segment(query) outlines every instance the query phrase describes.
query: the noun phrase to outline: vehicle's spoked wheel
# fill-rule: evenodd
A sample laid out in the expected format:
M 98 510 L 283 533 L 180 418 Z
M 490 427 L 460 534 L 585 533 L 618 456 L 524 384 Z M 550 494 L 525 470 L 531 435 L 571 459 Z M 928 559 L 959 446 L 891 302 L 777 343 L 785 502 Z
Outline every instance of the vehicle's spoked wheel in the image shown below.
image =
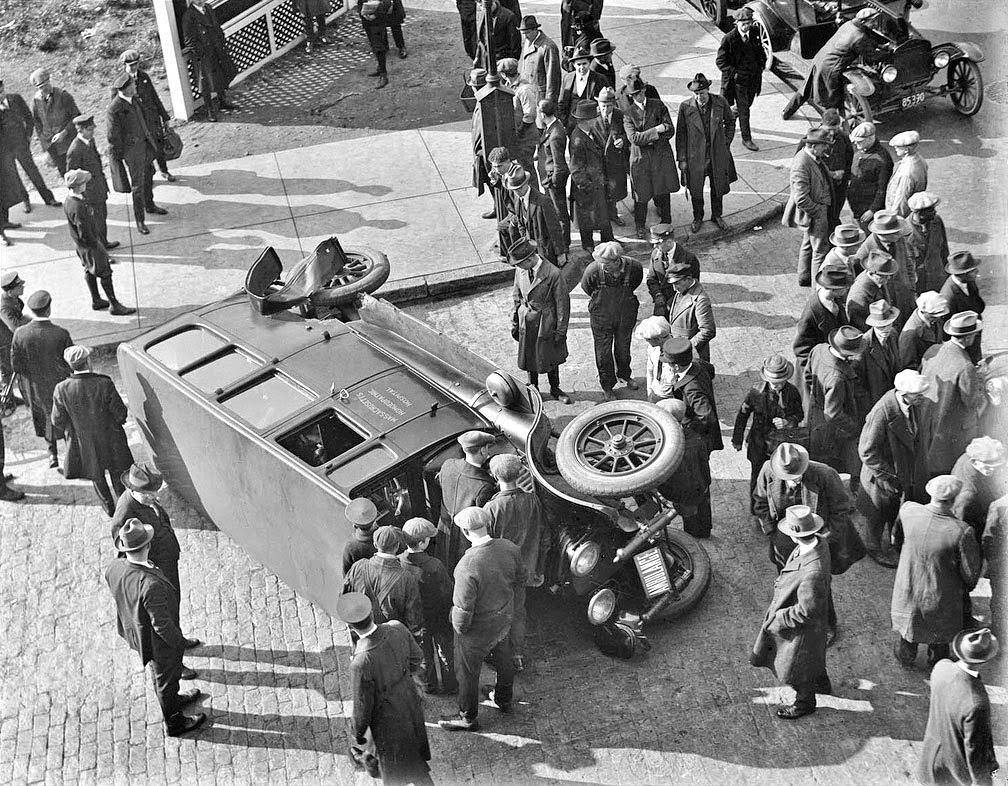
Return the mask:
M 966 59 L 959 59 L 950 65 L 948 75 L 949 96 L 955 110 L 965 116 L 971 116 L 977 113 L 982 105 L 984 92 L 982 76 L 978 66 L 974 61 Z
M 651 462 L 661 446 L 662 436 L 660 431 L 650 419 L 630 413 L 617 413 L 611 416 L 600 419 L 581 433 L 576 449 L 586 465 L 601 473 L 617 475 L 636 471 Z
M 358 248 L 351 250 L 345 250 L 346 263 L 330 280 L 322 289 L 313 294 L 312 301 L 316 306 L 339 306 L 351 302 L 360 294 L 374 292 L 388 279 L 390 272 L 389 262 L 385 254 L 367 248 Z
M 365 256 L 351 251 L 346 253 L 347 261 L 342 270 L 335 276 L 331 279 L 327 285 L 331 287 L 347 285 L 366 276 L 374 267 L 373 261 L 369 258 Z
M 850 128 L 852 129 L 862 122 L 873 122 L 873 114 L 866 98 L 858 94 L 853 93 L 849 88 L 845 90 L 844 101 L 844 114 Z
M 701 0 L 700 5 L 701 10 L 708 19 L 718 25 L 723 22 L 726 14 L 726 5 L 725 0 Z
M 758 36 L 765 54 L 765 70 L 768 71 L 772 70 L 775 60 L 772 40 L 768 26 L 762 16 L 757 16 L 753 23 L 753 28 L 756 32 Z

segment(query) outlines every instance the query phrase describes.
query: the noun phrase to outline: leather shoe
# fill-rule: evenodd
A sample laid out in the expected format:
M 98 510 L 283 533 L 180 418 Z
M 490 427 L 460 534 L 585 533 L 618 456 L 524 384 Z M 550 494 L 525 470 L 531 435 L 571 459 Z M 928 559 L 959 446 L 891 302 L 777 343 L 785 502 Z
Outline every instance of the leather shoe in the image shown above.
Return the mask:
M 638 390 L 640 386 L 638 382 L 632 378 L 622 380 L 625 384 L 628 389 L 633 390 Z
M 24 493 L 6 486 L 0 489 L 0 501 L 11 502 L 16 502 L 24 499 L 25 497 Z
M 92 310 L 98 311 L 101 310 L 108 309 L 110 305 L 108 301 L 100 298 L 92 301 Z
M 202 691 L 196 687 L 190 690 L 179 692 L 178 697 L 181 706 L 186 706 L 198 700 L 204 695 Z
M 438 722 L 439 727 L 447 731 L 478 731 L 480 726 L 477 719 L 470 721 L 460 715 L 454 715 L 452 716 L 443 716 Z
M 150 232 L 145 223 L 137 223 L 137 230 L 140 234 L 144 235 L 148 235 Z
M 49 464 L 49 468 L 54 468 L 58 469 L 59 467 L 58 457 L 55 455 L 51 455 Z
M 408 56 L 408 50 L 404 47 L 398 48 L 398 56 L 402 59 L 406 59 Z
M 553 388 L 549 390 L 551 396 L 562 404 L 568 405 L 572 403 L 572 398 L 565 392 L 558 388 Z
M 8 221 L 0 227 L 4 230 L 20 229 L 23 226 L 19 223 L 11 222 Z
M 752 140 L 742 139 L 742 145 L 747 149 L 754 152 L 758 152 L 759 148 Z
M 150 214 L 161 215 L 167 215 L 169 211 L 153 203 L 145 207 L 145 212 Z
M 690 231 L 695 234 L 695 233 L 699 232 L 702 225 L 702 219 L 696 219 L 691 223 L 690 227 Z
M 180 679 L 185 680 L 193 680 L 198 677 L 198 673 L 194 670 L 183 664 L 180 674 Z
M 116 248 L 121 245 L 121 241 L 109 241 L 105 246 L 105 250 L 111 250 Z
M 184 642 L 184 648 L 188 650 L 189 649 L 193 649 L 202 646 L 202 641 L 196 638 L 186 638 Z
M 192 732 L 201 726 L 206 720 L 206 713 L 199 713 L 194 716 L 181 715 L 182 719 L 180 723 L 174 727 L 169 727 L 167 731 L 168 736 L 177 737 Z
M 161 173 L 164 178 L 166 182 L 175 182 L 179 179 L 177 177 L 169 172 L 166 171 Z
M 481 218 L 486 219 L 496 219 L 496 210 L 497 209 L 493 208 L 481 214 Z
M 712 218 L 713 223 L 722 231 L 728 231 L 728 226 L 721 216 Z
M 389 81 L 386 75 L 381 75 L 379 79 L 379 83 L 375 87 L 376 90 L 382 89 L 388 85 Z
M 124 316 L 131 315 L 136 313 L 136 309 L 128 307 L 117 301 L 113 301 L 110 306 L 109 313 L 114 316 Z
M 57 200 L 53 199 L 44 203 L 49 207 L 61 207 L 62 203 Z
M 796 705 L 779 706 L 776 713 L 779 718 L 793 720 L 811 714 L 815 712 L 815 707 L 800 707 Z

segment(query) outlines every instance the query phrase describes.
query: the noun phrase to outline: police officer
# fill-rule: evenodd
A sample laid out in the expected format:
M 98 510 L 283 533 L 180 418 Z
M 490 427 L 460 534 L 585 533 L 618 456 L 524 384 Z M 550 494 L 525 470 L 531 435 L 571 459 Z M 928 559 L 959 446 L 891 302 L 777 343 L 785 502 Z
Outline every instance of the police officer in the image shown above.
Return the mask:
M 0 276 L 0 392 L 6 390 L 14 375 L 11 363 L 11 346 L 14 331 L 23 325 L 28 324 L 31 320 L 23 314 L 24 302 L 20 297 L 24 293 L 25 283 L 16 270 L 6 270 Z M 26 403 L 17 394 L 12 392 L 14 404 Z
M 342 572 L 345 577 L 353 564 L 359 560 L 368 558 L 374 555 L 376 551 L 373 541 L 375 525 L 379 515 L 377 508 L 371 499 L 365 497 L 354 499 L 346 506 L 344 514 L 353 527 L 352 539 L 348 541 L 344 548 L 342 562 Z
M 444 462 L 437 475 L 442 497 L 439 521 L 438 547 L 436 555 L 451 573 L 468 546 L 458 529 L 453 526 L 454 516 L 462 509 L 473 506 L 480 507 L 486 504 L 497 490 L 496 484 L 485 467 L 489 457 L 489 447 L 495 443 L 494 437 L 482 431 L 468 431 L 456 438 L 464 454 L 464 458 L 450 458 Z
M 656 224 L 650 228 L 650 238 L 652 246 L 650 264 L 646 276 L 648 290 L 651 295 L 654 306 L 653 314 L 667 319 L 670 305 L 675 295 L 675 291 L 668 276 L 668 270 L 673 265 L 684 263 L 689 264 L 691 277 L 699 282 L 700 268 L 697 256 L 676 240 L 673 226 L 669 224 Z
M 374 539 L 376 554 L 366 559 L 359 560 L 352 565 L 344 580 L 344 592 L 363 592 L 371 601 L 373 618 L 379 622 L 397 620 L 406 626 L 419 642 L 423 626 L 419 582 L 414 573 L 406 569 L 399 560 L 398 556 L 405 548 L 405 542 L 402 532 L 398 527 L 387 525 L 376 529 Z
M 613 389 L 618 379 L 624 382 L 630 390 L 637 390 L 639 385 L 633 378 L 630 366 L 631 358 L 630 343 L 637 316 L 639 303 L 634 293 L 644 276 L 639 262 L 623 255 L 623 248 L 617 241 L 599 243 L 593 253 L 594 261 L 587 266 L 581 280 L 581 288 L 589 297 L 588 309 L 595 350 L 595 360 L 605 401 L 616 399 Z

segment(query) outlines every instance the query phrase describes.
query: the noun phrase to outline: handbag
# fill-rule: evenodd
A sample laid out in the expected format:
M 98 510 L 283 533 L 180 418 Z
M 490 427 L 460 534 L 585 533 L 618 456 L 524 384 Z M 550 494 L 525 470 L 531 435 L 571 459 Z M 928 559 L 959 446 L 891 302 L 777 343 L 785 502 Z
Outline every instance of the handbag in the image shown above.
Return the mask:
M 164 136 L 162 143 L 162 147 L 165 159 L 169 161 L 178 159 L 181 155 L 184 147 L 183 142 L 177 132 L 172 128 L 166 125 L 163 132 Z

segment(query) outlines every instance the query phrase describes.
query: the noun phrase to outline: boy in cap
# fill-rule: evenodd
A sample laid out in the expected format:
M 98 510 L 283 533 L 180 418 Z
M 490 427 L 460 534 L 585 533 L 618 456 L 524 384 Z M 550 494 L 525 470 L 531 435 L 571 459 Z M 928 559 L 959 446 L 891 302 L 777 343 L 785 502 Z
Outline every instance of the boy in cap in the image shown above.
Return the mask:
M 378 760 L 371 774 L 377 778 L 379 769 L 383 784 L 401 784 L 432 785 L 429 768 L 430 750 L 420 698 L 409 675 L 418 673 L 422 665 L 422 651 L 410 633 L 399 621 L 376 622 L 369 599 L 361 593 L 350 591 L 337 600 L 336 616 L 348 625 L 355 645 L 350 664 L 350 681 L 353 699 L 352 725 L 355 744 L 351 748 L 351 757 L 368 767 L 375 764 L 367 751 L 371 744 L 368 738 L 369 731 Z
M 889 143 L 896 155 L 897 161 L 891 178 L 887 186 L 885 206 L 886 210 L 892 211 L 905 218 L 911 212 L 907 201 L 913 194 L 926 189 L 928 182 L 928 170 L 927 163 L 918 151 L 920 136 L 917 131 L 911 130 L 899 133 L 893 136 Z
M 157 149 L 157 139 L 144 120 L 136 91 L 136 82 L 128 73 L 122 72 L 113 81 L 116 94 L 107 110 L 107 135 L 110 153 L 110 165 L 116 190 L 131 193 L 133 212 L 138 232 L 145 235 L 150 233 L 145 221 L 146 214 L 166 215 L 167 211 L 153 203 L 153 189 L 154 161 Z
M 65 156 L 70 143 L 75 134 L 73 119 L 81 113 L 73 97 L 65 90 L 52 86 L 50 74 L 46 68 L 40 68 L 31 73 L 30 81 L 37 88 L 32 103 L 32 115 L 35 129 L 41 148 L 46 151 L 50 161 L 62 177 L 66 171 Z
M 519 483 L 523 469 L 521 461 L 516 455 L 508 453 L 493 456 L 489 462 L 490 472 L 500 485 L 500 490 L 483 508 L 490 516 L 488 531 L 491 537 L 508 539 L 519 548 L 526 575 L 526 586 L 542 586 L 545 560 L 550 540 L 543 507 L 536 493 L 522 490 Z M 516 670 L 521 671 L 524 667 L 524 646 L 526 627 L 525 586 L 516 589 L 514 615 L 510 636 Z
M 926 492 L 931 500 L 925 505 L 910 501 L 900 506 L 899 517 L 903 538 L 893 589 L 891 607 L 892 626 L 898 635 L 893 648 L 897 664 L 912 669 L 920 642 L 927 645 L 929 666 L 948 656 L 949 644 L 962 627 L 971 620 L 968 597 L 980 577 L 982 564 L 979 547 L 970 527 L 953 514 L 953 503 L 963 483 L 952 475 L 939 475 L 926 482 Z
M 923 357 L 930 348 L 944 341 L 945 335 L 943 329 L 944 319 L 950 314 L 947 300 L 935 291 L 922 292 L 916 299 L 916 308 L 904 325 L 898 340 L 901 368 L 919 370 Z
M 851 166 L 851 178 L 848 186 L 847 199 L 856 221 L 865 231 L 873 218 L 874 213 L 885 208 L 885 200 L 887 188 L 894 166 L 892 157 L 883 144 L 878 140 L 874 123 L 864 122 L 854 128 L 849 136 L 855 151 Z
M 669 275 L 669 269 L 684 262 L 689 266 L 691 278 L 699 281 L 700 269 L 698 257 L 676 239 L 674 228 L 671 224 L 654 224 L 650 229 L 650 240 L 652 247 L 649 267 L 646 274 L 647 287 L 653 301 L 653 314 L 667 319 L 670 305 L 676 293 Z
M 418 578 L 401 563 L 398 556 L 406 547 L 402 531 L 393 525 L 385 525 L 375 530 L 374 539 L 376 553 L 369 558 L 359 560 L 353 564 L 344 579 L 344 592 L 362 592 L 371 600 L 374 619 L 378 622 L 397 620 L 407 627 L 419 643 L 423 632 L 423 616 Z
M 755 490 L 757 477 L 779 440 L 773 433 L 786 429 L 794 429 L 805 418 L 800 393 L 790 381 L 794 371 L 794 365 L 781 355 L 775 354 L 764 361 L 760 373 L 762 381 L 753 386 L 747 394 L 736 417 L 731 440 L 735 451 L 741 451 L 747 424 L 751 415 L 752 423 L 746 440 L 747 456 L 751 466 L 750 483 L 750 511 L 756 514 L 751 497 Z
M 168 171 L 164 148 L 165 129 L 170 118 L 146 70 L 141 67 L 141 55 L 136 49 L 127 49 L 120 56 L 120 61 L 126 74 L 134 79 L 136 87 L 136 95 L 140 102 L 141 111 L 144 119 L 155 140 L 155 159 L 158 170 L 166 181 L 175 182 L 177 178 Z
M 467 545 L 459 530 L 453 526 L 454 516 L 461 510 L 468 507 L 482 507 L 493 495 L 497 489 L 495 481 L 485 468 L 491 447 L 496 441 L 492 435 L 481 431 L 468 431 L 456 438 L 464 454 L 464 458 L 450 458 L 444 461 L 436 477 L 441 493 L 441 505 L 438 528 L 437 555 L 449 571 L 453 571 Z
M 962 482 L 962 487 L 954 500 L 953 513 L 972 528 L 978 543 L 982 542 L 989 511 L 994 502 L 1008 494 L 1008 471 L 1006 467 L 1008 456 L 1003 442 L 989 436 L 981 436 L 972 440 L 953 466 L 951 473 Z
M 11 346 L 14 331 L 23 325 L 28 324 L 31 320 L 23 314 L 24 302 L 21 298 L 24 292 L 25 283 L 16 270 L 5 270 L 0 275 L 0 393 L 7 390 L 12 381 L 14 374 L 11 364 Z M 10 401 L 15 405 L 26 403 L 12 390 Z
M 111 263 L 102 235 L 102 229 L 93 207 L 84 201 L 84 192 L 92 177 L 86 170 L 74 169 L 66 173 L 65 180 L 70 191 L 63 205 L 70 235 L 83 268 L 85 281 L 91 296 L 91 308 L 96 311 L 108 308 L 111 315 L 122 316 L 134 314 L 136 309 L 125 306 L 117 298 L 113 285 Z M 108 300 L 101 298 L 98 287 L 99 280 Z
M 662 347 L 670 334 L 670 327 L 666 318 L 662 316 L 651 316 L 643 319 L 634 332 L 636 338 L 647 343 L 645 386 L 648 402 L 655 403 L 665 398 L 673 397 L 672 385 L 674 374 L 668 364 L 663 364 L 661 359 Z
M 936 195 L 927 191 L 921 191 L 912 195 L 908 200 L 908 206 L 912 212 L 909 220 L 913 231 L 908 241 L 914 272 L 914 287 L 917 294 L 927 291 L 937 291 L 942 287 L 947 276 L 944 268 L 950 254 L 944 222 L 935 210 L 942 200 Z
M 109 191 L 101 156 L 94 141 L 95 129 L 93 115 L 83 114 L 73 118 L 78 134 L 71 143 L 66 156 L 67 170 L 85 170 L 92 176 L 83 187 L 82 198 L 92 209 L 100 241 L 107 251 L 120 246 L 120 241 L 109 242 L 107 234 L 107 202 Z
M 419 584 L 423 621 L 422 647 L 424 658 L 424 671 L 425 691 L 429 694 L 450 694 L 457 692 L 457 682 L 454 671 L 453 635 L 449 617 L 453 587 L 452 579 L 441 560 L 426 553 L 431 541 L 437 534 L 437 529 L 430 521 L 415 516 L 403 524 L 403 535 L 408 549 L 399 556 L 401 563 L 416 576 Z
M 374 555 L 376 551 L 373 541 L 375 526 L 379 516 L 377 508 L 372 500 L 366 497 L 352 499 L 347 505 L 344 512 L 345 517 L 352 524 L 352 535 L 344 547 L 342 559 L 342 575 L 346 575 L 352 565 L 359 560 L 366 559 Z

